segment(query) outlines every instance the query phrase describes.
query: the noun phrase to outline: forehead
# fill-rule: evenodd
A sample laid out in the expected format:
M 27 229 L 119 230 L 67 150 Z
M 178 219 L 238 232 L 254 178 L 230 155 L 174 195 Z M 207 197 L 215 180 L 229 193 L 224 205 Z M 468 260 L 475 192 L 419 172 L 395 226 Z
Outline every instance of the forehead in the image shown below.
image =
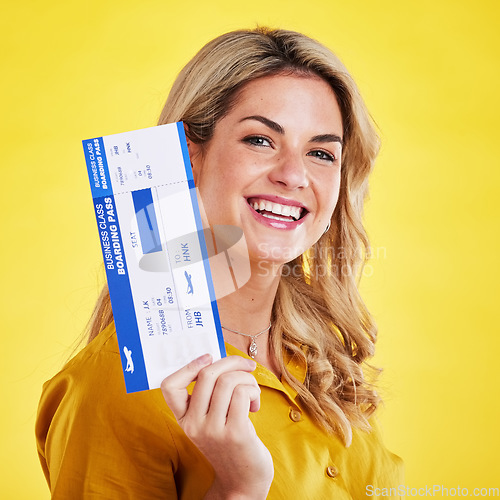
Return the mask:
M 237 93 L 228 115 L 232 115 L 233 119 L 247 115 L 260 114 L 278 122 L 285 127 L 298 121 L 306 125 L 328 128 L 328 132 L 342 135 L 342 118 L 336 95 L 330 85 L 323 79 L 315 75 L 280 75 L 267 76 L 256 79 L 244 85 Z

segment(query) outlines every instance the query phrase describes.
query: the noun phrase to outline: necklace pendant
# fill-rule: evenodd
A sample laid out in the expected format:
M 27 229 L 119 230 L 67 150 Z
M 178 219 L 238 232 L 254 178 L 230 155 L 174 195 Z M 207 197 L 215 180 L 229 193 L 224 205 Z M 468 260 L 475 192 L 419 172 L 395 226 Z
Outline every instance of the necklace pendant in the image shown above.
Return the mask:
M 255 357 L 258 353 L 257 345 L 254 338 L 253 337 L 250 345 L 248 349 L 248 355 L 253 359 L 255 359 Z

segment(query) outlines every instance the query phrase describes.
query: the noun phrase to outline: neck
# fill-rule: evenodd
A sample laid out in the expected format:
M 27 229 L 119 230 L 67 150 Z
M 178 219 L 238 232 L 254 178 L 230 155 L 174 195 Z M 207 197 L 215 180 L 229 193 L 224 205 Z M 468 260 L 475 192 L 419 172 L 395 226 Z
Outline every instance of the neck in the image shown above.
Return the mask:
M 254 268 L 251 273 L 250 278 L 243 286 L 232 293 L 221 298 L 217 302 L 222 325 L 245 335 L 255 335 L 269 327 L 275 297 L 281 274 L 274 268 L 265 270 L 260 265 L 258 269 Z M 276 373 L 276 362 L 270 358 L 268 339 L 270 334 L 268 330 L 255 339 L 257 346 L 258 353 L 254 359 Z M 247 354 L 252 339 L 224 329 L 223 332 L 225 341 Z
M 245 333 L 254 334 L 266 328 L 269 324 L 275 297 L 280 278 L 280 269 L 272 269 L 263 268 L 260 264 L 256 266 L 250 266 L 249 279 L 245 282 L 243 286 L 236 288 L 233 286 L 232 293 L 227 293 L 221 294 L 217 301 L 222 324 L 238 331 Z

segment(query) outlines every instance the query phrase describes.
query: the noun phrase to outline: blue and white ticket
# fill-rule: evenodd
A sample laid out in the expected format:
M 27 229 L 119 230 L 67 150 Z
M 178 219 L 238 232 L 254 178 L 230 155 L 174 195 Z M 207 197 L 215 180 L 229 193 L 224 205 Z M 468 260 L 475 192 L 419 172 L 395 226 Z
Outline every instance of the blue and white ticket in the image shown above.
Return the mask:
M 157 388 L 165 377 L 204 353 L 211 353 L 215 361 L 226 355 L 208 259 L 207 247 L 182 122 L 149 128 L 85 140 L 83 144 L 115 322 L 127 392 Z

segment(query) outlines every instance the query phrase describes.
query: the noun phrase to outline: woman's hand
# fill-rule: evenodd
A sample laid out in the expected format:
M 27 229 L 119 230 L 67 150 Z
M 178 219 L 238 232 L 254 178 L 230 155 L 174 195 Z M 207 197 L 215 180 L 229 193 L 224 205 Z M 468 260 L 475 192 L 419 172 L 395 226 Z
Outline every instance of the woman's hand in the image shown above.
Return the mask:
M 185 433 L 200 450 L 212 465 L 215 472 L 215 480 L 205 498 L 234 499 L 255 499 L 266 498 L 274 475 L 274 470 L 271 455 L 257 435 L 248 415 L 249 411 L 258 411 L 260 404 L 260 389 L 251 372 L 257 367 L 254 361 L 238 356 L 230 356 L 213 363 L 210 355 L 206 354 L 198 358 L 165 379 L 162 383 L 161 388 L 165 399 Z M 188 394 L 186 387 L 196 379 L 196 383 L 192 395 Z

